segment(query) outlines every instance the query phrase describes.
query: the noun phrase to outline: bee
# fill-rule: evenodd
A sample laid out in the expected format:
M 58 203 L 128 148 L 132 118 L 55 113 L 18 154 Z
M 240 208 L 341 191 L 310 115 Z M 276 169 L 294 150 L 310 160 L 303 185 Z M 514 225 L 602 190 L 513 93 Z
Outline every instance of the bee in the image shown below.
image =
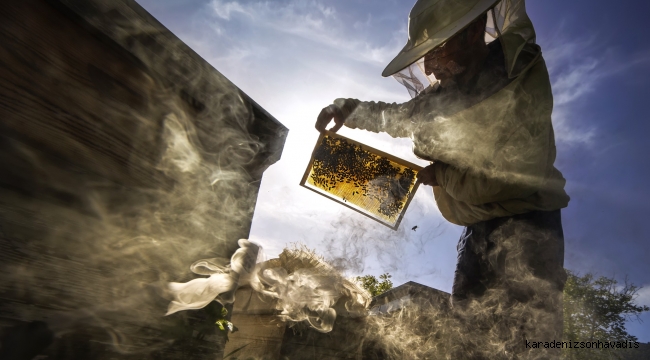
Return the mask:
M 314 153 L 314 160 L 312 168 L 312 180 L 315 185 L 327 191 L 331 191 L 340 183 L 350 184 L 354 186 L 353 196 L 360 195 L 379 201 L 379 208 L 375 211 L 389 217 L 394 217 L 401 211 L 415 182 L 415 173 L 412 169 L 395 166 L 389 159 L 370 153 L 359 146 L 342 139 L 335 139 L 325 136 Z M 347 198 L 343 196 L 343 201 L 347 203 Z

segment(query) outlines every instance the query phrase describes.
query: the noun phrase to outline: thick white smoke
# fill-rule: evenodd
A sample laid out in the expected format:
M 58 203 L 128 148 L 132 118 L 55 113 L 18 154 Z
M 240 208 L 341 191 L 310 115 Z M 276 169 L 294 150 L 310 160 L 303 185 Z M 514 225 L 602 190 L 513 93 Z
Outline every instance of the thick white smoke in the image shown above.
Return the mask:
M 346 316 L 365 316 L 370 302 L 370 295 L 357 285 L 343 278 L 340 273 L 319 259 L 311 252 L 304 248 L 285 249 L 279 258 L 255 264 L 255 260 L 262 256 L 259 246 L 243 239 L 239 241 L 240 247 L 227 265 L 217 265 L 215 259 L 206 259 L 195 262 L 190 268 L 194 273 L 211 277 L 195 279 L 185 283 L 169 283 L 169 290 L 174 299 L 170 304 L 167 315 L 183 310 L 191 310 L 203 308 L 211 302 L 216 300 L 224 305 L 235 301 L 234 293 L 238 287 L 249 286 L 260 294 L 277 300 L 276 305 L 281 320 L 291 323 L 306 322 L 314 329 L 320 332 L 328 332 L 332 330 L 337 316 L 336 306 L 345 311 Z

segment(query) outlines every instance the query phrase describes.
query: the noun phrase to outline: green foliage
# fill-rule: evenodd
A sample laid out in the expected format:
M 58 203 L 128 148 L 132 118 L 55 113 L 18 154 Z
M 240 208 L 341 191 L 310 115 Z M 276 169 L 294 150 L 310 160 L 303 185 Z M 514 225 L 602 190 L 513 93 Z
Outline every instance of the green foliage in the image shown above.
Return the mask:
M 393 282 L 389 279 L 393 276 L 387 273 L 385 273 L 379 276 L 380 282 L 376 277 L 372 275 L 367 275 L 355 278 L 356 281 L 374 297 L 387 291 L 393 288 Z
M 228 312 L 227 310 L 224 306 L 221 310 L 221 315 L 219 319 L 215 323 L 221 331 L 227 331 L 234 332 L 235 330 L 233 323 L 226 319 Z
M 640 288 L 626 281 L 624 285 L 619 285 L 615 279 L 602 277 L 595 278 L 593 274 L 579 276 L 568 271 L 568 277 L 564 290 L 564 340 L 579 341 L 637 341 L 636 337 L 627 333 L 625 326 L 625 321 L 633 319 L 639 320 L 638 315 L 649 310 L 648 306 L 638 306 L 634 301 L 637 293 Z M 563 355 L 565 359 L 573 360 L 586 359 L 594 360 L 599 359 L 619 359 L 626 351 L 620 350 L 598 349 L 564 349 Z

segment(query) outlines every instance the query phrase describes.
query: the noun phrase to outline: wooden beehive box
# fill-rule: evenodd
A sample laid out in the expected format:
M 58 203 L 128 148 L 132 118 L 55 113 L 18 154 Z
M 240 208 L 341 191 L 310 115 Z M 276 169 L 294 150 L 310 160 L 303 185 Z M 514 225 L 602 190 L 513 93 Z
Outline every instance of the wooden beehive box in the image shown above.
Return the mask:
M 27 0 L 0 4 L 0 198 L 0 340 L 13 328 L 34 321 L 46 321 L 58 335 L 42 355 L 58 359 L 193 358 L 218 358 L 223 348 L 223 337 L 214 336 L 214 308 L 163 318 L 168 302 L 151 289 L 155 284 L 192 278 L 188 266 L 197 259 L 208 257 L 229 257 L 237 247 L 238 238 L 247 238 L 263 171 L 279 159 L 288 130 L 133 1 L 127 0 Z M 33 347 L 31 342 L 10 345 Z

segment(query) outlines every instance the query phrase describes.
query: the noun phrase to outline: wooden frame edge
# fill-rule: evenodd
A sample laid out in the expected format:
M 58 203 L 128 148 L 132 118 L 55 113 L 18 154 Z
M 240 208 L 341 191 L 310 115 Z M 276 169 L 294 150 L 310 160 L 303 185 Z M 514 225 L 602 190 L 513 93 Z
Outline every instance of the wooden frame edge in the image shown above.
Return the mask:
M 403 166 L 406 166 L 418 172 L 423 169 L 423 167 L 392 155 L 375 148 L 368 146 L 357 141 L 330 131 L 326 131 L 321 133 L 317 140 L 311 155 L 310 160 L 304 173 L 299 185 L 304 188 L 312 191 L 328 199 L 340 204 L 388 227 L 396 231 L 401 223 L 408 207 L 420 185 L 420 181 L 417 179 L 408 197 L 404 206 L 404 210 L 397 219 L 394 225 L 391 225 L 377 218 L 371 216 L 353 207 L 348 204 L 337 199 L 326 195 L 310 187 L 306 186 L 306 182 L 314 161 L 314 153 L 324 137 L 327 136 L 344 139 L 366 150 L 386 158 Z

